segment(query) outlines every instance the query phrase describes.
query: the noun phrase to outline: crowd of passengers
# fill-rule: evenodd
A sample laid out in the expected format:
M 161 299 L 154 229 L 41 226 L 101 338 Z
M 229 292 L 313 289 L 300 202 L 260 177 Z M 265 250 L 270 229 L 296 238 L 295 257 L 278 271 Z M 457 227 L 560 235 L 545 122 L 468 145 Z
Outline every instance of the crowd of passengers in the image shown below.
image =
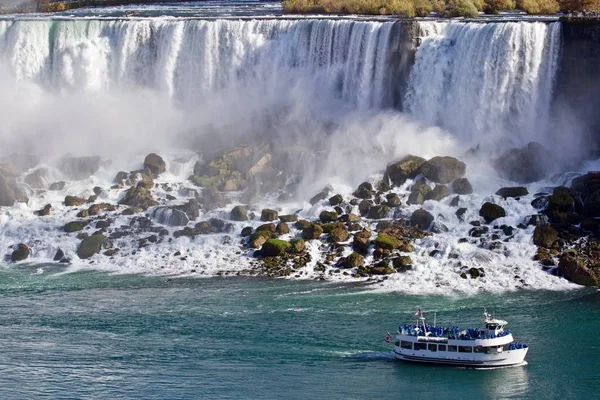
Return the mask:
M 505 330 L 498 333 L 490 335 L 486 332 L 476 328 L 470 328 L 463 330 L 457 327 L 441 327 L 429 325 L 425 325 L 425 331 L 430 333 L 429 337 L 443 337 L 456 340 L 492 339 L 510 335 L 510 330 Z M 413 324 L 399 325 L 399 331 L 401 334 L 413 336 L 425 336 L 422 327 Z

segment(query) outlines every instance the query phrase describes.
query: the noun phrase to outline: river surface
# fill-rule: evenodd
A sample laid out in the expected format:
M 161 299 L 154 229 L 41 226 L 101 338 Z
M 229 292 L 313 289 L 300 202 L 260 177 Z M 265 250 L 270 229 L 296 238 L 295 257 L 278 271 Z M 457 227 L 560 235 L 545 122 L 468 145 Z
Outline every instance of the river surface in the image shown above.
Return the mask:
M 0 270 L 0 385 L 4 398 L 138 398 L 142 399 L 189 398 L 399 398 L 409 394 L 425 398 L 541 398 L 582 399 L 599 390 L 600 346 L 595 338 L 600 327 L 600 294 L 592 289 L 557 292 L 525 290 L 501 295 L 479 295 L 467 297 L 408 296 L 396 293 L 380 293 L 366 286 L 317 282 L 244 278 L 174 279 L 88 272 L 64 273 L 51 267 L 33 266 Z M 491 370 L 415 365 L 393 360 L 391 346 L 383 341 L 387 331 L 393 332 L 398 323 L 409 323 L 418 304 L 429 319 L 436 309 L 438 325 L 477 326 L 484 305 L 498 317 L 506 318 L 517 340 L 529 344 L 528 365 Z

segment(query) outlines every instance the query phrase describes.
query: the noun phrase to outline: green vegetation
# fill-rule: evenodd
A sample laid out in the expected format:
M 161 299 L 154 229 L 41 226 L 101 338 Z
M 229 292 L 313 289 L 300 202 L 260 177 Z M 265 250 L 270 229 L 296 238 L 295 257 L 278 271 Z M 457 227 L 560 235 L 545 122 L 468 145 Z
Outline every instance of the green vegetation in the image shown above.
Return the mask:
M 402 17 L 423 17 L 433 13 L 450 17 L 466 17 L 473 18 L 478 16 L 480 11 L 489 14 L 497 14 L 502 10 L 511 10 L 518 9 L 531 14 L 553 14 L 559 11 L 600 11 L 600 0 L 452 0 L 283 0 L 283 7 L 286 12 L 293 13 L 318 13 L 380 15 L 396 15 Z
M 402 242 L 399 240 L 389 235 L 382 233 L 377 236 L 374 242 L 375 247 L 378 248 L 392 250 L 397 248 L 401 246 Z

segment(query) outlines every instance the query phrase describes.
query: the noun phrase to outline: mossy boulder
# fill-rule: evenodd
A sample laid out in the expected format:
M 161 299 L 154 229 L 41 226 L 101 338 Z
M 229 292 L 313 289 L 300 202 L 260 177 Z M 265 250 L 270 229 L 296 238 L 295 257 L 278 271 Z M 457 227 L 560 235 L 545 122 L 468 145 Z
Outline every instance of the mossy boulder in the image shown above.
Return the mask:
M 506 215 L 504 208 L 496 204 L 489 202 L 485 202 L 482 206 L 479 212 L 479 215 L 484 218 L 485 222 L 489 224 L 493 221 L 499 218 L 505 217 Z
M 64 205 L 69 207 L 80 206 L 86 203 L 85 199 L 75 196 L 67 195 L 64 200 Z
M 281 222 L 276 226 L 276 232 L 278 235 L 282 235 L 287 234 L 290 232 L 290 229 L 287 223 Z
M 334 230 L 339 228 L 342 229 L 346 229 L 346 225 L 342 222 L 332 222 L 325 224 L 321 225 L 322 229 L 323 229 L 323 233 L 329 234 Z
M 551 224 L 543 224 L 536 226 L 533 235 L 533 241 L 535 245 L 545 248 L 552 248 L 554 244 L 558 239 L 558 233 Z
M 83 239 L 78 248 L 77 254 L 80 259 L 87 259 L 100 252 L 102 246 L 106 241 L 106 236 L 99 234 L 94 234 Z
M 559 273 L 567 279 L 577 284 L 587 286 L 600 286 L 600 268 L 596 266 L 591 268 L 586 265 L 584 259 L 578 255 L 576 251 L 570 250 L 560 256 L 558 269 Z
M 385 204 L 389 207 L 399 207 L 401 204 L 401 200 L 397 193 L 390 193 L 386 195 L 386 202 Z
M 306 220 L 297 220 L 294 225 L 297 228 L 295 229 L 303 230 L 307 228 L 311 225 L 311 222 Z
M 273 239 L 268 239 L 262 246 L 261 251 L 262 255 L 266 257 L 275 257 L 283 255 L 291 248 L 291 244 L 285 240 Z
M 343 198 L 341 194 L 337 194 L 329 198 L 329 202 L 331 206 L 335 206 L 340 204 L 343 202 Z
M 346 268 L 359 268 L 364 266 L 365 261 L 364 256 L 356 252 L 354 252 L 344 259 L 343 266 Z
M 306 240 L 311 240 L 319 238 L 323 232 L 323 228 L 319 225 L 315 224 L 311 224 L 306 228 L 302 231 L 302 238 Z
M 364 199 L 360 201 L 358 205 L 360 214 L 364 216 L 368 215 L 369 211 L 372 206 L 372 204 L 369 200 L 365 199 Z
M 410 219 L 410 224 L 417 227 L 422 230 L 427 230 L 431 224 L 434 220 L 434 216 L 424 209 L 420 209 L 413 212 Z
M 374 242 L 375 247 L 382 249 L 392 250 L 396 249 L 402 245 L 402 242 L 396 238 L 384 233 L 380 233 L 376 238 Z
M 495 193 L 495 194 L 504 198 L 515 198 L 522 197 L 528 195 L 528 190 L 524 187 L 505 187 L 500 189 Z
M 354 234 L 353 240 L 352 247 L 354 251 L 364 255 L 368 254 L 369 245 L 369 241 L 371 234 L 368 230 L 363 230 Z
M 372 198 L 373 194 L 373 188 L 371 183 L 367 182 L 363 182 L 357 189 L 353 194 L 355 197 L 363 199 L 368 199 Z
M 304 252 L 305 250 L 305 242 L 303 239 L 299 238 L 295 238 L 289 241 L 290 245 L 291 246 L 289 250 L 290 252 L 298 254 Z
M 399 272 L 405 272 L 411 269 L 412 269 L 412 261 L 411 257 L 407 256 L 401 256 L 397 257 L 392 260 L 392 264 L 394 269 Z
M 257 231 L 251 234 L 248 241 L 249 246 L 253 248 L 259 248 L 269 239 L 273 236 L 272 232 L 265 230 L 261 230 L 263 231 Z
M 452 184 L 452 187 L 455 193 L 461 195 L 465 195 L 473 193 L 473 188 L 471 184 L 467 178 L 458 178 L 460 179 L 456 179 Z
M 298 220 L 298 216 L 296 215 L 279 215 L 279 220 L 282 222 L 288 223 L 297 222 Z
M 463 177 L 466 172 L 466 164 L 463 162 L 453 157 L 435 157 L 422 164 L 420 170 L 426 178 L 436 183 L 446 184 Z
M 337 220 L 338 216 L 337 212 L 333 211 L 327 211 L 323 210 L 319 215 L 319 219 L 323 222 L 332 222 Z
M 234 207 L 231 211 L 230 216 L 231 220 L 236 221 L 244 221 L 248 220 L 248 212 L 247 208 L 241 205 L 239 205 Z
M 162 157 L 154 153 L 150 153 L 145 157 L 144 162 L 144 168 L 150 171 L 153 175 L 157 176 L 162 173 L 166 171 L 166 164 L 162 158 Z
M 261 218 L 260 216 L 261 221 L 273 221 L 278 219 L 278 212 L 274 210 L 270 209 L 263 209 L 261 212 Z
M 30 254 L 30 250 L 28 246 L 26 244 L 20 243 L 17 247 L 11 254 L 11 261 L 15 262 L 22 261 L 28 258 Z
M 400 186 L 405 183 L 409 179 L 414 179 L 420 172 L 420 167 L 427 161 L 423 158 L 412 155 L 407 155 L 402 159 L 387 166 L 386 171 L 393 185 Z
M 267 224 L 263 224 L 256 228 L 256 231 L 267 231 L 271 233 L 275 233 L 276 231 L 276 224 L 274 223 L 265 223 Z
M 370 208 L 367 215 L 367 218 L 372 219 L 381 219 L 386 218 L 389 212 L 390 208 L 386 205 L 377 205 Z
M 347 241 L 349 237 L 349 235 L 348 231 L 344 228 L 336 228 L 331 231 L 329 235 L 329 239 L 331 242 L 338 243 Z
M 394 268 L 388 265 L 383 265 L 379 266 L 374 266 L 368 269 L 368 273 L 372 275 L 389 275 L 394 273 L 395 272 Z
M 130 207 L 137 208 L 144 210 L 157 205 L 158 203 L 153 197 L 150 190 L 142 181 L 135 186 L 133 186 L 129 189 L 127 191 L 125 195 L 117 204 L 125 205 Z
M 68 233 L 70 233 L 80 231 L 87 225 L 87 222 L 83 221 L 71 221 L 64 225 L 63 230 Z

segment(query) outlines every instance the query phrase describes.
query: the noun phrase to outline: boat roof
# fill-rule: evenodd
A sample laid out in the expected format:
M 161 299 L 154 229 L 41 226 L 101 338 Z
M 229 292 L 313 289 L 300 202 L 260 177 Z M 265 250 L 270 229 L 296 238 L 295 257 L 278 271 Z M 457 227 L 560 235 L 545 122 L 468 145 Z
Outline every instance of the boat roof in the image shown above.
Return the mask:
M 508 324 L 508 322 L 504 320 L 498 319 L 492 319 L 490 320 L 486 320 L 485 323 L 488 324 L 506 325 Z

